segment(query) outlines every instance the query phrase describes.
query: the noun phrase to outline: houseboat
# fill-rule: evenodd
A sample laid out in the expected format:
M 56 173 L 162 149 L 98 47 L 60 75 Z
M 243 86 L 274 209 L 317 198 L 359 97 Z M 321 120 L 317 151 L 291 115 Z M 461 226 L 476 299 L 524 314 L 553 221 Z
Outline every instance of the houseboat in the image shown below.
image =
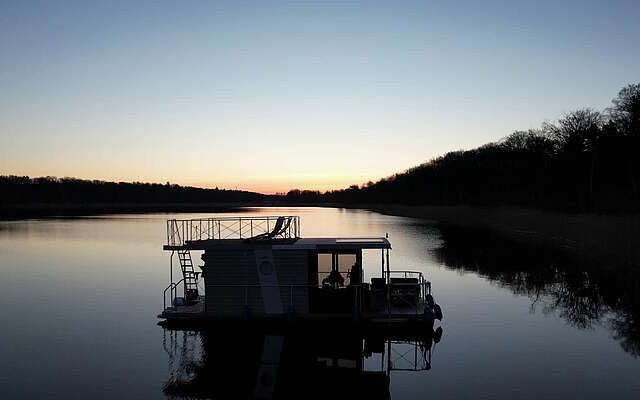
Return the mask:
M 426 325 L 433 329 L 434 319 L 442 319 L 442 310 L 434 301 L 431 291 L 431 283 L 418 271 L 390 269 L 390 256 L 391 244 L 388 237 L 308 238 L 302 237 L 300 216 L 267 216 L 249 217 L 241 216 L 167 221 L 167 243 L 162 247 L 170 253 L 170 283 L 164 290 L 163 311 L 157 316 L 163 320 L 162 324 L 199 324 L 217 321 L 250 321 L 256 323 L 317 323 L 346 322 L 360 326 L 372 325 L 384 327 Z M 380 267 L 366 266 L 367 274 L 372 275 L 368 281 L 364 280 L 363 255 L 364 251 L 379 252 Z M 194 266 L 191 252 L 200 252 L 203 265 Z M 180 273 L 173 276 L 176 263 L 180 266 Z

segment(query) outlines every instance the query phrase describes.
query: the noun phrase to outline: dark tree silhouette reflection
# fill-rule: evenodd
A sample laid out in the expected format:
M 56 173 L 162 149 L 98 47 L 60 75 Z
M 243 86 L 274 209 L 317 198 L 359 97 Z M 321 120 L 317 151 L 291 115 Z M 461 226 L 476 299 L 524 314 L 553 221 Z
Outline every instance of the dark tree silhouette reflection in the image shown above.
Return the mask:
M 640 272 L 635 268 L 617 265 L 595 265 L 586 260 L 578 261 L 558 249 L 528 245 L 506 239 L 490 232 L 441 226 L 444 244 L 433 252 L 447 268 L 465 272 L 474 272 L 502 287 L 507 288 L 515 294 L 530 297 L 532 312 L 539 309 L 544 313 L 554 313 L 567 321 L 570 325 L 580 329 L 591 329 L 599 325 L 611 329 L 613 338 L 618 341 L 624 350 L 635 357 L 640 357 Z

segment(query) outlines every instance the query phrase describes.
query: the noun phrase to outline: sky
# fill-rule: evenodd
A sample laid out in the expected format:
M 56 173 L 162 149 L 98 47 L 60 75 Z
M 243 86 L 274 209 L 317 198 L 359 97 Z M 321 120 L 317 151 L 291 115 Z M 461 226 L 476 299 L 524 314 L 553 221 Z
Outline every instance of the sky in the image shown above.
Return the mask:
M 104 180 L 166 182 L 207 187 L 237 188 L 272 193 L 296 188 L 327 190 L 379 179 L 419 164 L 448 151 L 469 148 L 500 139 L 515 130 L 534 128 L 580 106 L 604 109 L 623 86 L 640 80 L 640 1 L 564 1 L 340 2 L 88 1 L 0 1 L 0 174 L 70 177 Z

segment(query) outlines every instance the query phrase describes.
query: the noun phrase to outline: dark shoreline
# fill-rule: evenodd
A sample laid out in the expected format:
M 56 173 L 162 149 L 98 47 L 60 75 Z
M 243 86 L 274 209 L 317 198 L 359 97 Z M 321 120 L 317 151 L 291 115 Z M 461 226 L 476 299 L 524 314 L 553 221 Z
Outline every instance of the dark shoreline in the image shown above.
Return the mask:
M 252 203 L 221 203 L 122 203 L 118 204 L 104 203 L 76 204 L 72 203 L 58 204 L 33 204 L 0 206 L 0 220 L 9 220 L 35 218 L 77 217 L 88 216 L 116 214 L 170 213 L 183 213 L 228 212 L 238 208 L 264 206 L 268 206 L 270 204 Z
M 383 214 L 429 220 L 452 227 L 486 229 L 518 242 L 559 248 L 589 263 L 596 262 L 604 263 L 613 262 L 640 267 L 640 214 L 599 215 L 595 214 L 572 214 L 511 207 L 444 206 L 417 206 L 382 204 L 351 204 L 333 203 L 303 204 L 276 202 L 241 202 L 235 203 L 134 203 L 112 204 L 37 204 L 0 206 L 0 220 L 71 217 L 118 214 L 167 213 L 200 213 L 229 212 L 240 208 L 255 207 L 297 206 L 304 207 L 330 207 L 369 210 Z

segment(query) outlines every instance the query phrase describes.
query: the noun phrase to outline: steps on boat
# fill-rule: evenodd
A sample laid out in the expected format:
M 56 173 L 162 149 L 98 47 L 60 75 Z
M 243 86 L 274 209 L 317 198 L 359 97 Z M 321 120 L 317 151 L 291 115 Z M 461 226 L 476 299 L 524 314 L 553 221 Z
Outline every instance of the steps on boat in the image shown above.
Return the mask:
M 185 301 L 188 303 L 192 303 L 198 300 L 199 296 L 197 283 L 198 277 L 198 273 L 194 269 L 191 255 L 189 250 L 177 250 L 178 257 L 184 281 L 184 289 Z

